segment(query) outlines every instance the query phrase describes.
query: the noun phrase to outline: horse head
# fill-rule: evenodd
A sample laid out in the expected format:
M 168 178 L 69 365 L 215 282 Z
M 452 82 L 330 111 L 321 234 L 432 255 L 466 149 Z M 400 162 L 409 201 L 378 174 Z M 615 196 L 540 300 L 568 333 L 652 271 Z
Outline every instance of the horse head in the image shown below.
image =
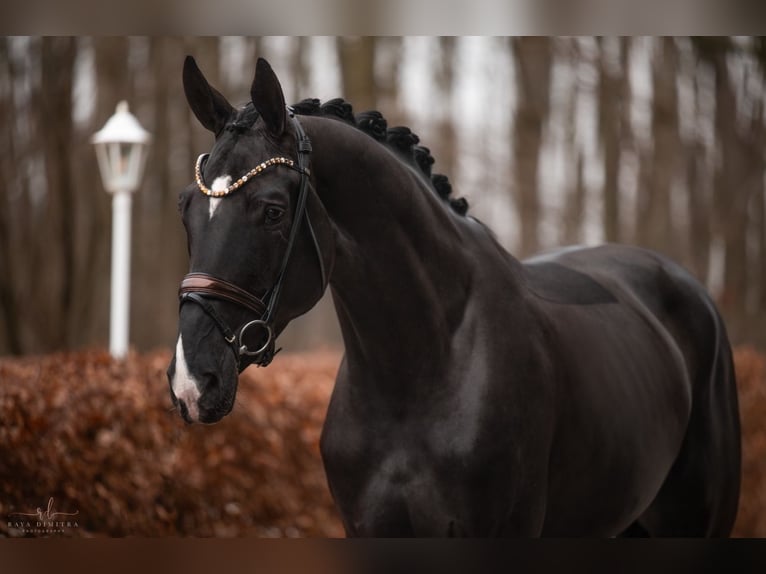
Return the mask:
M 276 353 L 274 340 L 291 320 L 312 308 L 324 293 L 334 262 L 334 233 L 332 225 L 311 184 L 310 142 L 290 109 L 286 108 L 280 82 L 267 62 L 259 58 L 251 90 L 252 101 L 238 110 L 208 83 L 192 57 L 186 57 L 183 73 L 183 84 L 188 103 L 199 122 L 216 136 L 211 151 L 199 157 L 195 170 L 195 182 L 180 193 L 179 209 L 187 235 L 190 269 L 180 288 L 179 332 L 174 355 L 167 372 L 173 401 L 187 422 L 215 423 L 232 410 L 239 373 L 250 364 L 267 365 Z

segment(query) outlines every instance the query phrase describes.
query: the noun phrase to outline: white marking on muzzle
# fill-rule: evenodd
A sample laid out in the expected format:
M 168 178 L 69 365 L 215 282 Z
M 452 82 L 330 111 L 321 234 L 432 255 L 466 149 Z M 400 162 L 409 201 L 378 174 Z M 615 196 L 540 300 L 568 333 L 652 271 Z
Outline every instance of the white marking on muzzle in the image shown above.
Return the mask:
M 223 191 L 228 187 L 232 178 L 228 175 L 220 176 L 215 179 L 211 187 L 211 191 Z M 209 197 L 209 220 L 211 220 L 222 199 L 221 197 Z
M 179 401 L 183 401 L 188 411 L 190 418 L 195 421 L 198 420 L 199 414 L 198 402 L 200 395 L 197 382 L 190 373 L 186 361 L 181 334 L 179 336 L 176 347 L 175 357 L 176 355 L 175 370 L 172 382 L 172 389 L 174 394 Z

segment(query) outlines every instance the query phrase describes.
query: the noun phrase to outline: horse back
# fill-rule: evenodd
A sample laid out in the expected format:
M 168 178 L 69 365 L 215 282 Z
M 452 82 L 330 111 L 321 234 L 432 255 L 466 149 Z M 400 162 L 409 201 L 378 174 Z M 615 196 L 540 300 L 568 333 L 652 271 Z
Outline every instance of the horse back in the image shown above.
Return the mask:
M 568 249 L 524 262 L 530 295 L 537 300 L 551 331 L 552 351 L 558 358 L 557 429 L 552 449 L 552 462 L 570 469 L 569 476 L 587 476 L 580 484 L 568 478 L 552 481 L 549 497 L 549 515 L 562 518 L 545 525 L 549 533 L 564 530 L 573 489 L 583 497 L 602 501 L 587 514 L 594 525 L 610 522 L 598 510 L 620 507 L 609 503 L 610 496 L 632 501 L 622 520 L 651 505 L 673 474 L 692 474 L 688 468 L 679 469 L 680 459 L 701 457 L 714 462 L 709 469 L 693 471 L 718 476 L 710 481 L 728 493 L 738 492 L 739 464 L 739 431 L 737 399 L 729 345 L 724 325 L 704 288 L 688 272 L 663 256 L 640 248 L 610 245 L 593 248 Z M 731 514 L 733 494 L 729 494 L 721 514 Z M 588 524 L 579 524 L 581 531 L 588 531 Z M 601 489 L 601 498 L 593 497 Z M 697 449 L 692 457 L 687 451 Z

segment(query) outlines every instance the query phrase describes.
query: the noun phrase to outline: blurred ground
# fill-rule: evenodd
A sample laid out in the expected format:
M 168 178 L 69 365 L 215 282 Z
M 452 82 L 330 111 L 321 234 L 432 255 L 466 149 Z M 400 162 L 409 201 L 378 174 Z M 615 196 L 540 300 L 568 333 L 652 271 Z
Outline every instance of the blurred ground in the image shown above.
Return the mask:
M 343 531 L 331 501 L 318 452 L 319 435 L 340 357 L 336 352 L 315 352 L 298 355 L 280 355 L 268 369 L 250 368 L 240 379 L 237 403 L 232 414 L 214 426 L 187 426 L 172 410 L 164 371 L 171 356 L 166 351 L 130 356 L 124 365 L 114 364 L 105 352 L 94 351 L 15 359 L 0 359 L 0 536 L 167 536 L 343 536 Z M 735 351 L 739 383 L 743 434 L 743 491 L 735 535 L 766 538 L 766 359 L 749 347 Z M 55 513 L 78 512 L 72 516 Z

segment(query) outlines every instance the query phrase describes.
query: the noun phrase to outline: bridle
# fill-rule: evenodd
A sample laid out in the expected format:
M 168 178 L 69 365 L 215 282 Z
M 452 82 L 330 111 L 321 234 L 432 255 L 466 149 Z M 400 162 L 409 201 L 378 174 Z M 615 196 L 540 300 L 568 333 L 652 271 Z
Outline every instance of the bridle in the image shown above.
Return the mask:
M 297 135 L 297 161 L 283 157 L 275 157 L 263 162 L 222 191 L 213 191 L 207 188 L 202 180 L 201 167 L 209 154 L 200 155 L 195 168 L 195 180 L 201 192 L 212 197 L 221 197 L 227 195 L 269 167 L 283 165 L 301 174 L 299 192 L 286 249 L 276 281 L 263 297 L 258 297 L 234 284 L 206 273 L 196 272 L 187 274 L 182 281 L 179 291 L 180 306 L 189 301 L 198 304 L 217 325 L 234 354 L 241 371 L 243 357 L 253 357 L 251 362 L 266 367 L 280 349 L 275 350 L 273 322 L 287 268 L 301 223 L 304 218 L 318 258 L 323 292 L 328 284 L 322 254 L 306 208 L 310 173 L 308 166 L 311 144 L 292 109 L 288 107 L 289 115 L 293 122 Z M 258 318 L 245 323 L 237 332 L 232 330 L 210 303 L 208 299 L 222 299 L 232 302 L 253 312 Z M 263 331 L 266 341 L 256 350 L 249 349 L 244 341 L 244 333 L 253 329 Z

